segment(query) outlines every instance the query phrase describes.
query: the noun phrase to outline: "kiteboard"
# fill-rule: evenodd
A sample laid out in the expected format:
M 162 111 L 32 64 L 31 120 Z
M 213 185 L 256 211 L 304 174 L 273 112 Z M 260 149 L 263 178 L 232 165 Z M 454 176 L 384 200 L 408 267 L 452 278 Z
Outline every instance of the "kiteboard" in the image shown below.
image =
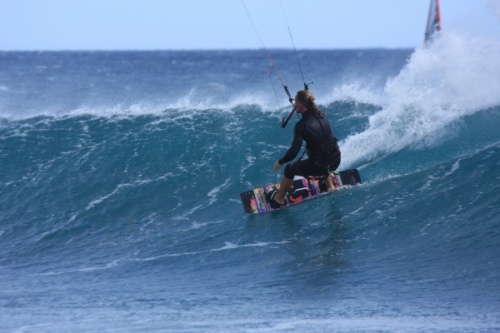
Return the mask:
M 285 205 L 277 209 L 281 209 L 299 203 L 306 199 L 315 197 L 328 192 L 324 178 L 307 178 L 296 176 L 293 182 L 293 187 L 287 193 L 285 199 Z M 266 192 L 273 187 L 279 188 L 279 184 L 270 184 L 268 185 L 240 193 L 241 200 L 246 213 L 253 214 L 260 214 L 267 213 L 276 209 L 272 209 L 266 197 Z M 336 190 L 344 187 L 361 183 L 361 179 L 357 169 L 352 169 L 339 172 L 331 172 L 330 175 Z

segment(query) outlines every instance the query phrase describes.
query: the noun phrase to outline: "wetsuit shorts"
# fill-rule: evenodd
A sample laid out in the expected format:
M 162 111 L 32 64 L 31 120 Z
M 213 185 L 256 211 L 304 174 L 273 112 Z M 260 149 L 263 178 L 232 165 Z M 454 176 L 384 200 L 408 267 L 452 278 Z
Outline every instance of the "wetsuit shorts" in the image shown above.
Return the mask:
M 288 179 L 293 180 L 295 175 L 299 175 L 305 177 L 309 177 L 314 176 L 319 177 L 323 177 L 328 175 L 328 170 L 331 172 L 336 170 L 340 164 L 341 160 L 339 152 L 337 159 L 328 167 L 321 165 L 317 162 L 313 160 L 309 159 L 302 160 L 302 159 L 296 161 L 286 166 L 284 172 L 284 176 Z

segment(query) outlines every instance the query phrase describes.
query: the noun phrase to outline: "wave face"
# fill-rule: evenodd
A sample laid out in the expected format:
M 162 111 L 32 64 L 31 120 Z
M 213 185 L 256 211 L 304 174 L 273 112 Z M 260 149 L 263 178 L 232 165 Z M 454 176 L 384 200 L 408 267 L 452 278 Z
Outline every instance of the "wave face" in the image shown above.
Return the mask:
M 295 117 L 285 129 L 280 128 L 281 117 L 289 113 L 288 102 L 277 80 L 267 78 L 268 63 L 262 51 L 0 53 L 0 285 L 0 331 L 51 331 L 288 332 L 383 332 L 494 332 L 500 327 L 500 249 L 498 245 L 500 221 L 500 44 L 479 39 L 467 43 L 459 36 L 448 34 L 427 48 L 406 50 L 299 51 L 299 58 L 318 102 L 334 126 L 344 156 L 340 169 L 359 168 L 364 184 L 261 217 L 244 215 L 238 193 L 281 179 L 271 167 L 290 145 Z M 302 80 L 293 51 L 270 50 L 282 77 L 300 89 Z

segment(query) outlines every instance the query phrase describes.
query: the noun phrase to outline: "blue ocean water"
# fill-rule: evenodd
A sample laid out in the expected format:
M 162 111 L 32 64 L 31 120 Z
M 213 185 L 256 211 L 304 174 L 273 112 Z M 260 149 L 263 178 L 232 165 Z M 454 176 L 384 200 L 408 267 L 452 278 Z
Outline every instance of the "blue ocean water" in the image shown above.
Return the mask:
M 336 131 L 344 157 L 340 169 L 359 168 L 364 183 L 278 212 L 253 217 L 243 212 L 238 193 L 281 179 L 271 168 L 291 142 L 294 117 L 284 130 L 279 124 L 289 111 L 288 100 L 272 70 L 263 51 L 49 52 L 1 52 L 0 61 L 0 332 L 491 332 L 500 331 L 500 237 L 500 42 L 489 40 L 469 40 L 450 33 L 429 47 L 412 50 L 361 50 L 297 51 L 306 79 Z M 293 93 L 303 85 L 293 50 L 269 50 L 280 73 Z

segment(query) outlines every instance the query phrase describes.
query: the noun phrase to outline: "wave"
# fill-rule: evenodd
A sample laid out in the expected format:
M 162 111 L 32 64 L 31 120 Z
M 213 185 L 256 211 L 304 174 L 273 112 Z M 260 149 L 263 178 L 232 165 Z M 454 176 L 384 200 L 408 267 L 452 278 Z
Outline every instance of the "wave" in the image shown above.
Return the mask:
M 306 330 L 323 331 L 334 325 L 345 330 L 382 330 L 389 327 L 407 331 L 493 331 L 498 325 L 500 256 L 498 242 L 500 195 L 500 152 L 499 41 L 459 36 L 446 32 L 429 47 L 412 50 L 341 50 L 299 51 L 307 78 L 316 81 L 311 87 L 339 137 L 343 160 L 341 168 L 359 168 L 363 183 L 271 214 L 247 216 L 243 211 L 238 193 L 279 180 L 282 174 L 271 171 L 275 161 L 289 146 L 296 117 L 282 130 L 281 117 L 289 112 L 289 104 L 278 81 L 269 85 L 265 57 L 258 51 L 182 52 L 0 52 L 0 257 L 1 281 L 5 296 L 1 302 L 0 320 L 5 328 L 23 327 L 68 328 L 87 314 L 89 324 L 140 331 L 156 327 L 199 331 Z M 293 84 L 302 82 L 292 50 L 271 50 L 285 80 Z M 112 314 L 103 322 L 103 310 Z M 298 84 L 289 87 L 292 92 L 302 87 Z M 68 319 L 59 324 L 61 312 Z
M 471 115 L 497 108 L 500 104 L 500 96 L 496 93 L 500 87 L 500 42 L 478 40 L 467 42 L 451 33 L 440 37 L 428 48 L 418 48 L 411 56 L 405 66 L 397 76 L 388 80 L 383 90 L 378 97 L 361 91 L 362 99 L 371 98 L 373 104 L 380 105 L 381 109 L 369 117 L 367 128 L 363 131 L 349 136 L 343 143 L 346 150 L 354 152 L 342 165 L 349 166 L 370 162 L 382 156 L 386 156 L 407 148 L 418 148 L 433 146 L 459 133 L 459 122 Z M 355 89 L 356 97 L 359 93 Z
M 72 242 L 80 244 L 75 251 L 88 246 L 84 239 L 89 236 L 93 243 L 116 249 L 105 240 L 111 235 L 122 235 L 121 227 L 138 236 L 128 241 L 141 243 L 141 258 L 162 257 L 163 253 L 198 253 L 221 248 L 220 243 L 205 245 L 200 251 L 194 250 L 197 239 L 206 239 L 205 230 L 217 229 L 214 233 L 225 235 L 231 232 L 220 225 L 244 219 L 238 197 L 239 192 L 279 180 L 280 175 L 271 171 L 274 161 L 288 148 L 292 135 L 292 126 L 281 129 L 280 122 L 285 110 L 274 106 L 276 97 L 258 85 L 234 85 L 234 93 L 224 89 L 212 99 L 194 92 L 168 95 L 168 102 L 113 104 L 114 96 L 106 103 L 95 102 L 96 106 L 61 109 L 52 113 L 42 107 L 32 114 L 3 107 L 0 122 L 0 193 L 4 205 L 0 211 L 2 247 L 17 253 L 15 244 L 27 244 L 19 255 L 25 257 L 42 249 L 51 253 L 59 251 Z M 373 218 L 359 207 L 359 202 L 368 202 L 367 208 L 390 220 L 390 209 L 378 209 L 390 205 L 368 193 L 371 186 L 391 187 L 392 181 L 402 179 L 407 186 L 413 186 L 412 179 L 418 176 L 428 179 L 416 188 L 424 191 L 434 179 L 461 182 L 463 175 L 474 171 L 474 165 L 483 166 L 482 154 L 493 156 L 499 141 L 496 124 L 500 123 L 499 70 L 498 44 L 476 41 L 470 44 L 453 35 L 436 40 L 430 48 L 420 48 L 411 53 L 393 53 L 400 58 L 409 55 L 402 68 L 397 64 L 382 73 L 370 73 L 366 77 L 342 75 L 329 85 L 318 86 L 315 92 L 319 103 L 327 114 L 340 140 L 343 160 L 340 169 L 359 168 L 365 184 L 358 190 L 337 196 L 359 196 L 346 215 L 367 222 Z M 193 233 L 193 237 L 175 236 L 173 242 L 186 244 L 173 248 L 151 246 L 161 234 L 183 234 L 187 228 Z M 387 197 L 408 209 L 415 197 L 387 193 Z M 101 251 L 89 267 L 108 267 L 106 263 L 115 263 L 116 258 L 103 260 L 108 255 Z M 257 241 L 239 242 L 230 237 L 216 240 L 224 244 L 261 244 Z M 308 206 L 319 220 L 330 219 L 317 210 L 318 204 L 313 201 Z M 348 73 L 352 63 L 344 68 L 335 70 L 337 74 Z M 472 159 L 464 172 L 462 168 L 464 159 Z M 445 171 L 436 176 L 433 170 L 443 166 Z M 0 94 L 9 94 L 13 89 L 6 87 Z M 497 168 L 491 158 L 488 162 L 489 168 Z M 69 242 L 54 245 L 53 239 Z M 320 53 L 322 59 L 332 52 Z

